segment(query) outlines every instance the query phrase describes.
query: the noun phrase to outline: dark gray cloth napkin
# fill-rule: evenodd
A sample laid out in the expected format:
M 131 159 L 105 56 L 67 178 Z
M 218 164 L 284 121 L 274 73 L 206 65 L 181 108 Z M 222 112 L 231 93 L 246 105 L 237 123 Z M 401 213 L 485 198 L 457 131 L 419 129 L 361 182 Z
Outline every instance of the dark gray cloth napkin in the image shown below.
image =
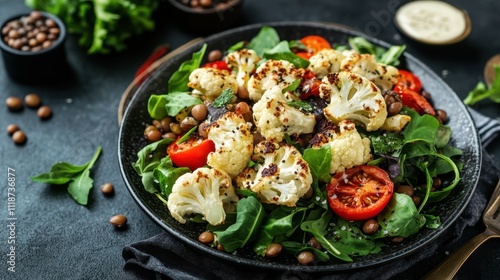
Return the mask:
M 454 243 L 458 240 L 466 227 L 475 225 L 479 220 L 490 196 L 499 178 L 500 170 L 490 156 L 483 149 L 483 159 L 480 179 L 476 190 L 463 213 L 451 227 L 443 234 L 416 253 L 389 263 L 371 268 L 353 271 L 325 273 L 321 274 L 309 274 L 301 272 L 285 271 L 275 271 L 245 267 L 217 260 L 197 251 L 186 245 L 176 238 L 168 233 L 163 233 L 124 247 L 122 255 L 125 260 L 124 271 L 128 274 L 138 279 L 295 279 L 299 280 L 314 279 L 395 279 L 402 277 L 401 273 L 405 272 L 412 266 L 416 266 L 431 269 L 447 257 L 446 248 L 452 248 Z M 427 271 L 420 269 L 404 274 L 404 279 L 420 279 Z M 486 120 L 492 120 L 474 111 L 472 115 L 476 124 L 490 123 Z M 483 145 L 488 144 L 495 135 L 491 134 L 482 139 Z

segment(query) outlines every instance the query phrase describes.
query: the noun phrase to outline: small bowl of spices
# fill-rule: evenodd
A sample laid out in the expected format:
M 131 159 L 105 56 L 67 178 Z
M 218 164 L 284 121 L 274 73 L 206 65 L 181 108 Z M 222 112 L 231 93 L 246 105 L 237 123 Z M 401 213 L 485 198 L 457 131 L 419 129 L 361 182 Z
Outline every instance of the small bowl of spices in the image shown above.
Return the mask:
M 65 67 L 67 63 L 64 45 L 66 34 L 66 29 L 64 23 L 58 18 L 51 14 L 39 11 L 33 11 L 29 13 L 13 16 L 7 19 L 1 23 L 0 46 L 6 71 L 13 81 L 24 83 L 41 83 L 49 81 L 59 77 L 65 72 Z
M 236 26 L 243 18 L 243 0 L 169 0 L 170 5 L 176 10 L 175 13 L 176 22 L 179 22 L 181 26 L 196 33 L 209 34 L 221 31 Z

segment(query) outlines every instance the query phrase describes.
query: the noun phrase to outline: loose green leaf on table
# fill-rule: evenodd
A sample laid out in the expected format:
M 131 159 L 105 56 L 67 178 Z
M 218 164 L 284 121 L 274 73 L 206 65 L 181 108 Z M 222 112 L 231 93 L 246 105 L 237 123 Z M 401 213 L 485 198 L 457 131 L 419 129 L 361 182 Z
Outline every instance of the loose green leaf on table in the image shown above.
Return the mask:
M 489 99 L 494 102 L 500 103 L 500 65 L 494 65 L 495 75 L 493 81 L 488 88 L 485 83 L 481 81 L 476 86 L 473 90 L 472 89 L 464 100 L 464 104 L 471 106 L 482 100 Z
M 85 164 L 81 165 L 75 165 L 65 162 L 61 162 L 54 164 L 49 172 L 30 177 L 31 180 L 35 182 L 59 185 L 65 184 L 69 182 L 68 188 L 67 190 L 76 202 L 82 205 L 87 205 L 88 201 L 88 197 L 90 190 L 93 186 L 93 180 L 90 176 L 90 169 L 91 169 L 101 153 L 102 148 L 100 145 L 91 160 Z

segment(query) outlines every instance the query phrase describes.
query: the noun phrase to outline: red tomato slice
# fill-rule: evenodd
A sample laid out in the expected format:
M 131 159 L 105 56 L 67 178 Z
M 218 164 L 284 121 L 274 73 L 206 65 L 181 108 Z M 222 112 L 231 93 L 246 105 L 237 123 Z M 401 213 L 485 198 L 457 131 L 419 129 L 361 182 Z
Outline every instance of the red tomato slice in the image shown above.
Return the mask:
M 300 97 L 303 101 L 304 100 L 312 96 L 319 96 L 319 87 L 321 83 L 321 80 L 316 79 L 315 75 L 312 71 L 308 70 L 307 69 L 303 76 L 303 79 L 301 83 L 301 92 Z
M 226 70 L 230 72 L 231 72 L 231 69 L 225 61 L 221 60 L 217 61 L 209 62 L 203 65 L 202 67 L 210 68 L 214 68 L 222 70 Z
M 327 192 L 330 208 L 340 217 L 346 220 L 351 221 L 367 220 L 374 217 L 380 213 L 389 202 L 393 194 L 394 185 L 385 171 L 379 167 L 365 165 L 352 168 L 345 171 L 337 173 L 331 180 L 327 187 Z
M 418 93 L 422 90 L 422 84 L 419 78 L 411 72 L 409 71 L 403 70 L 399 70 L 400 77 L 398 79 L 394 87 L 394 91 L 400 90 L 409 89 L 414 91 Z
M 324 37 L 317 35 L 311 35 L 304 37 L 299 41 L 306 46 L 307 50 L 308 51 L 302 51 L 297 53 L 298 56 L 307 60 L 313 55 L 324 49 L 331 49 L 331 45 L 330 44 Z
M 167 151 L 173 163 L 178 167 L 187 167 L 193 171 L 198 168 L 202 167 L 206 165 L 207 159 L 209 153 L 215 151 L 215 145 L 212 140 L 194 137 L 190 137 L 189 139 L 181 143 L 178 142 L 180 138 L 168 146 Z
M 412 90 L 408 89 L 403 89 L 405 90 L 393 90 L 401 96 L 403 105 L 412 109 L 419 113 L 420 115 L 425 114 L 435 115 L 435 111 L 432 105 L 420 94 Z

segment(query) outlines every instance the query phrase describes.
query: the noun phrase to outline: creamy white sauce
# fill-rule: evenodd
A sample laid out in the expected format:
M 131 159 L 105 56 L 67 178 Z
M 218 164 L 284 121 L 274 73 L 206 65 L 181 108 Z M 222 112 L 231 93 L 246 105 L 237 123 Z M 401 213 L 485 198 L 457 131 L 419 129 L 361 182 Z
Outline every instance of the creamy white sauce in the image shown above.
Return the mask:
M 395 18 L 398 25 L 407 35 L 421 41 L 438 44 L 452 41 L 464 34 L 467 27 L 466 17 L 464 12 L 448 3 L 440 1 L 430 0 L 423 0 L 421 1 L 414 1 L 404 5 L 396 12 Z

